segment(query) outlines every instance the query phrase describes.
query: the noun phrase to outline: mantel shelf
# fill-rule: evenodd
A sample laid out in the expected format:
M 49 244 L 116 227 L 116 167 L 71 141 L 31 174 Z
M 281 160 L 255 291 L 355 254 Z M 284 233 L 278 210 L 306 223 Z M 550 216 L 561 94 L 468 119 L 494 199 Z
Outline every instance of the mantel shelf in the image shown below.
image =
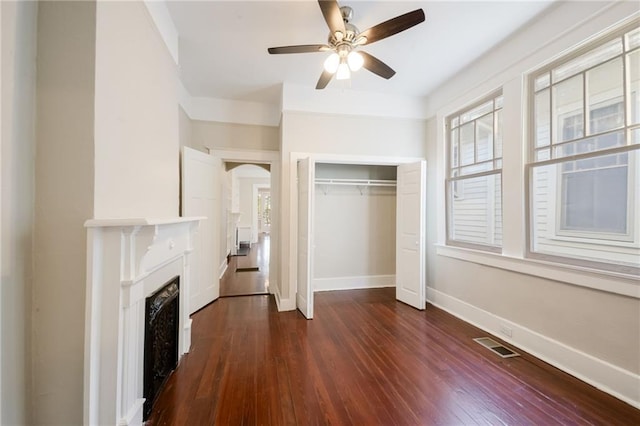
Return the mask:
M 205 217 L 182 217 L 160 218 L 153 218 L 142 217 L 138 218 L 125 218 L 103 219 L 90 219 L 85 222 L 84 226 L 88 228 L 101 227 L 116 227 L 139 226 L 167 225 L 181 223 L 198 221 L 206 219 Z

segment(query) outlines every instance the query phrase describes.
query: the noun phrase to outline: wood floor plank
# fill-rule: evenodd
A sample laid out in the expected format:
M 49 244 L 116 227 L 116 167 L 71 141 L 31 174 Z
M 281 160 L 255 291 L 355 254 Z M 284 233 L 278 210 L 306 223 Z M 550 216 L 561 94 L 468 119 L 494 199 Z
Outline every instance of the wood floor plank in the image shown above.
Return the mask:
M 269 268 L 270 246 L 270 234 L 260 233 L 257 243 L 252 244 L 247 254 L 242 256 L 231 256 L 227 265 L 227 269 L 220 280 L 220 297 L 227 297 L 248 295 L 269 294 Z M 259 268 L 256 271 L 245 269 Z M 237 272 L 240 269 L 245 271 Z
M 172 374 L 154 406 L 149 425 L 357 425 L 442 425 L 479 424 L 540 425 L 563 424 L 594 425 L 640 425 L 640 411 L 515 348 L 521 357 L 502 359 L 472 340 L 486 333 L 429 304 L 426 311 L 418 311 L 395 300 L 394 289 L 366 290 L 316 293 L 315 319 L 308 321 L 297 312 L 278 313 L 272 296 L 237 297 L 220 299 L 193 316 L 192 350 L 181 361 L 177 370 Z

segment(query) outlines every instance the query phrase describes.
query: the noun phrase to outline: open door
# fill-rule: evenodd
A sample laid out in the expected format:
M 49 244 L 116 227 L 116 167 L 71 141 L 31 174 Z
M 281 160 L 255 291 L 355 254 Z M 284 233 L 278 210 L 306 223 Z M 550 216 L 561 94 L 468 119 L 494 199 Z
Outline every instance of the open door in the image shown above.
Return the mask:
M 296 303 L 297 307 L 307 319 L 313 319 L 313 291 L 312 287 L 313 247 L 313 206 L 315 165 L 313 160 L 307 158 L 299 161 L 297 166 L 298 186 L 298 253 L 297 286 Z
M 182 153 L 182 216 L 205 216 L 206 220 L 201 221 L 196 243 L 195 258 L 195 279 L 191 280 L 192 286 L 189 290 L 190 297 L 189 304 L 189 313 L 191 314 L 219 297 L 219 279 L 217 273 L 217 266 L 219 262 L 217 235 L 219 231 L 218 206 L 218 199 L 216 186 L 219 167 L 219 161 L 212 156 L 190 148 L 184 147 Z
M 420 310 L 425 309 L 426 301 L 425 270 L 425 191 L 426 161 L 421 161 L 416 163 L 399 165 L 397 171 L 396 260 L 396 299 Z

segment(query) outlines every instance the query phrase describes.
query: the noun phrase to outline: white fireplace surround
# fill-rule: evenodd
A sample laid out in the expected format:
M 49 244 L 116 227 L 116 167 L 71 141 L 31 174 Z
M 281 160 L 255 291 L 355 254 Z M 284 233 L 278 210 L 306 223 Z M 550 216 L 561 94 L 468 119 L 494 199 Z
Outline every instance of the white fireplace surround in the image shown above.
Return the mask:
M 191 341 L 191 322 L 188 311 L 190 280 L 196 276 L 196 256 L 192 255 L 195 247 L 199 222 L 202 218 L 184 218 L 162 219 L 136 218 L 107 220 L 93 219 L 84 223 L 88 230 L 84 384 L 83 419 L 84 425 L 141 425 L 143 416 L 143 380 L 145 309 L 145 298 L 176 276 L 180 276 L 179 301 L 179 330 L 178 334 L 179 358 L 189 350 Z

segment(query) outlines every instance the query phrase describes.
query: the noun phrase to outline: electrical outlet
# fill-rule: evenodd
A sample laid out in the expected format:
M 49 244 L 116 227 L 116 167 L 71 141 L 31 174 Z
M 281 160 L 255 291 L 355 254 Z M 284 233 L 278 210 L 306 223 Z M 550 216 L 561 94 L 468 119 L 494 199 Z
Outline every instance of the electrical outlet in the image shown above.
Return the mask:
M 511 337 L 512 337 L 512 329 L 504 325 L 501 325 L 500 328 L 500 332 L 506 336 Z

